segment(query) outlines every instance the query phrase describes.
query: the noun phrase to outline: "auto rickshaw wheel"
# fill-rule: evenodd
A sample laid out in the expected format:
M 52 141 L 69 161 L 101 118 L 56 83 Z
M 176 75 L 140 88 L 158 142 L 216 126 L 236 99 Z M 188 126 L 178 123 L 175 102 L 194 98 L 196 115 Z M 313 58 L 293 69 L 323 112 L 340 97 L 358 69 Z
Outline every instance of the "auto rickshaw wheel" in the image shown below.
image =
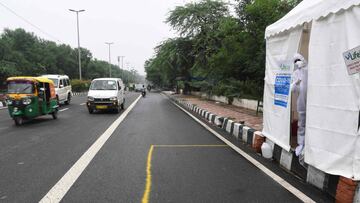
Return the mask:
M 56 109 L 56 111 L 55 109 L 53 113 L 52 111 L 52 115 L 53 119 L 57 119 L 58 117 L 58 109 Z
M 18 116 L 19 117 L 14 117 L 14 121 L 16 126 L 19 126 L 23 124 L 23 120 L 24 121 L 22 117 Z

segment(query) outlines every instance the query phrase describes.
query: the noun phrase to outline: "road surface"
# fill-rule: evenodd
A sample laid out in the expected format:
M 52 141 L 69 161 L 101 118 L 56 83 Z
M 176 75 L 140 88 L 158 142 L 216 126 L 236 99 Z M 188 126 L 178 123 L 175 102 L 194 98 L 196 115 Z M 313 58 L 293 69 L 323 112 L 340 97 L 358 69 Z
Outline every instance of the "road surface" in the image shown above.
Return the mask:
M 139 94 L 129 92 L 126 96 L 126 110 L 118 114 L 109 112 L 89 114 L 84 104 L 86 97 L 74 96 L 71 104 L 62 106 L 58 120 L 54 120 L 49 116 L 40 117 L 19 127 L 15 126 L 9 116 L 7 110 L 0 110 L 0 202 L 37 202 L 57 195 L 65 202 L 231 202 L 302 202 L 297 197 L 230 148 L 177 107 L 166 97 L 158 93 L 150 93 L 144 98 L 138 98 Z M 332 199 L 318 190 L 283 172 L 283 170 L 272 169 L 316 202 L 332 201 Z M 79 177 L 75 178 L 69 171 L 74 165 L 82 167 L 82 159 L 90 161 L 83 169 L 73 169 Z M 94 144 L 108 134 L 108 139 L 101 145 Z M 95 157 L 81 156 L 93 151 Z M 53 186 L 63 192 L 52 192 Z M 62 180 L 69 184 L 67 190 Z M 99 147 L 94 152 L 92 147 Z M 128 108 L 133 103 L 133 109 Z

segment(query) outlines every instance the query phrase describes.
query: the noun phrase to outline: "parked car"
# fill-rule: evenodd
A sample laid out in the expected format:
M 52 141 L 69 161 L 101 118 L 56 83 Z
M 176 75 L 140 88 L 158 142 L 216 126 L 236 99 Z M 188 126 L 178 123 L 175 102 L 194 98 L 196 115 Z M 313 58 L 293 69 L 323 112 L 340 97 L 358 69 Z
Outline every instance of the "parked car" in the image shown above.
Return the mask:
M 61 103 L 70 104 L 72 96 L 73 96 L 72 91 L 72 89 L 69 77 L 66 75 L 44 75 L 41 77 L 45 77 L 53 81 L 55 86 L 55 92 L 58 103 Z
M 96 110 L 115 110 L 118 114 L 124 107 L 125 102 L 124 93 L 125 87 L 122 80 L 119 78 L 98 78 L 93 80 L 92 81 L 89 90 L 88 94 L 87 103 L 87 107 L 90 114 L 91 114 Z

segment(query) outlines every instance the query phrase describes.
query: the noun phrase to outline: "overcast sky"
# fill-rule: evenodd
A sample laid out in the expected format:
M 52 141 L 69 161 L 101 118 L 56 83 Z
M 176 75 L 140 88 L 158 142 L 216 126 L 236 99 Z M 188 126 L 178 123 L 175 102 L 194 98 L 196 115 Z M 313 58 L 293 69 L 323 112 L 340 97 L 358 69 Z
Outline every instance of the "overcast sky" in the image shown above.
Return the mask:
M 124 68 L 128 62 L 130 67 L 134 67 L 140 74 L 144 74 L 143 63 L 154 54 L 153 48 L 167 38 L 175 36 L 175 32 L 164 22 L 169 11 L 180 5 L 190 2 L 190 0 L 105 0 L 101 1 L 97 0 L 60 0 L 56 1 L 50 0 L 0 0 L 0 28 L 2 33 L 4 28 L 23 28 L 27 31 L 33 32 L 38 36 L 42 38 L 54 41 L 58 40 L 73 47 L 77 47 L 76 18 L 76 14 L 68 10 L 69 8 L 76 9 L 83 9 L 87 10 L 79 15 L 80 23 L 80 40 L 81 46 L 90 50 L 95 58 L 108 61 L 108 46 L 103 42 L 114 42 L 111 48 L 111 60 L 113 64 L 117 64 L 117 56 L 124 55 Z M 43 33 L 9 11 L 2 5 L 4 5 L 16 12 L 17 14 L 26 19 L 49 35 Z

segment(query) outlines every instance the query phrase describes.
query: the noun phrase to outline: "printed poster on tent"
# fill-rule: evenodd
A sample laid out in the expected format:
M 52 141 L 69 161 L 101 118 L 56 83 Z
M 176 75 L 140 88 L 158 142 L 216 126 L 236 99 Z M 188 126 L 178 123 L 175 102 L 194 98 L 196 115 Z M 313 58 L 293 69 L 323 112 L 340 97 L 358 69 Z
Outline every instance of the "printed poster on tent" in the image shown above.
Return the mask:
M 290 67 L 289 63 L 281 63 L 280 68 L 281 71 L 275 75 L 275 80 L 274 89 L 275 89 L 274 96 L 274 105 L 282 107 L 287 108 L 288 103 L 289 99 L 290 88 L 291 78 Z
M 357 47 L 356 47 L 343 53 L 343 57 L 346 65 L 347 66 L 348 74 L 351 75 L 355 74 L 360 72 L 360 46 L 359 46 Z

